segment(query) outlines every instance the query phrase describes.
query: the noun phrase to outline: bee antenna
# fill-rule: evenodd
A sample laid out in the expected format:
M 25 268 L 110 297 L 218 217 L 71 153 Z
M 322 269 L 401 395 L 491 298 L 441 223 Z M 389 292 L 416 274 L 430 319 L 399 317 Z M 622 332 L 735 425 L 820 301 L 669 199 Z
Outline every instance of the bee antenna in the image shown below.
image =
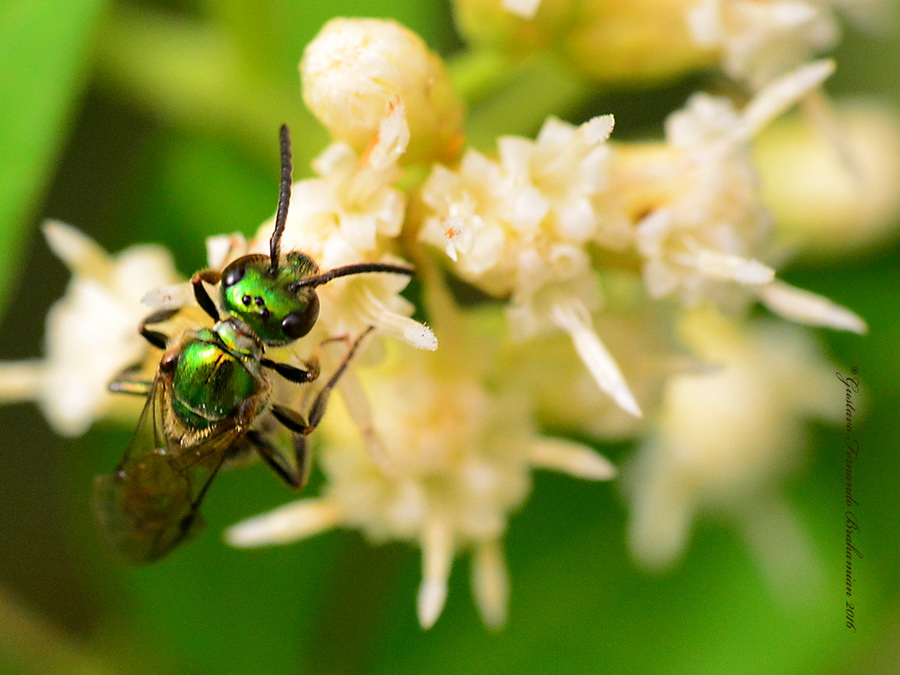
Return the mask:
M 292 177 L 292 159 L 290 130 L 286 124 L 282 124 L 280 131 L 281 173 L 278 204 L 275 221 L 275 227 L 270 240 L 270 255 L 271 265 L 269 271 L 270 276 L 275 276 L 279 265 L 281 239 L 285 228 L 291 193 Z
M 383 263 L 359 263 L 344 266 L 332 269 L 324 273 L 303 279 L 296 284 L 297 288 L 309 286 L 314 287 L 325 284 L 336 278 L 357 274 L 370 273 L 390 273 L 406 275 L 410 277 L 414 275 L 414 269 L 405 266 Z

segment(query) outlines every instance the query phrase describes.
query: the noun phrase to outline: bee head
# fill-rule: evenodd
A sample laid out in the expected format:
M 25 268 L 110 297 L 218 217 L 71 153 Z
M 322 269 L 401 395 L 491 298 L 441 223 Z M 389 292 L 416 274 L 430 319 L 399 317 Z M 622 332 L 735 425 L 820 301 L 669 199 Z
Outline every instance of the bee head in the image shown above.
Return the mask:
M 267 346 L 285 345 L 308 334 L 315 324 L 319 314 L 319 300 L 314 286 L 301 285 L 301 281 L 315 275 L 319 271 L 316 263 L 304 253 L 294 251 L 285 256 L 285 264 L 277 266 L 273 276 L 270 257 L 262 254 L 244 256 L 230 263 L 223 272 L 221 282 L 221 299 L 224 310 L 245 322 Z
M 305 336 L 312 330 L 319 316 L 319 300 L 315 288 L 339 277 L 357 274 L 379 272 L 412 275 L 413 270 L 405 266 L 382 263 L 361 263 L 342 266 L 321 274 L 316 263 L 307 255 L 299 251 L 293 251 L 282 257 L 280 251 L 281 240 L 285 228 L 291 190 L 291 157 L 290 136 L 287 126 L 283 125 L 280 132 L 282 167 L 279 197 L 274 230 L 270 239 L 270 255 L 256 254 L 244 256 L 232 262 L 222 272 L 220 289 L 222 309 L 248 325 L 266 345 L 275 346 L 286 344 Z

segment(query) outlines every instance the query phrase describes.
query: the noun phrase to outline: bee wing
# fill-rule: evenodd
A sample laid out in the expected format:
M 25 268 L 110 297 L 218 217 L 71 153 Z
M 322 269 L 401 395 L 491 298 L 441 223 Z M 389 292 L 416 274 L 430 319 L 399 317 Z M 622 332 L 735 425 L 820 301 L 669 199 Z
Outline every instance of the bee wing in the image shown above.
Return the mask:
M 172 440 L 171 422 L 167 422 L 171 404 L 171 375 L 159 373 L 154 380 L 136 430 L 115 472 L 95 478 L 92 500 L 94 513 L 107 546 L 114 555 L 125 562 L 137 564 L 153 562 L 201 529 L 202 521 L 198 509 L 208 487 L 222 463 L 227 448 L 237 437 L 236 431 L 214 432 L 186 448 Z

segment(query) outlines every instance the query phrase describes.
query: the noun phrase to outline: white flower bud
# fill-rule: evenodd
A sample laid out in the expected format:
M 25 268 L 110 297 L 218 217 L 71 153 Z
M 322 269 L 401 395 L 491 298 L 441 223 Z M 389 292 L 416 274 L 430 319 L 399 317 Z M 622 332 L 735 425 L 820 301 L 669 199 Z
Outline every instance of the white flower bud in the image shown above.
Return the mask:
M 381 19 L 338 19 L 330 21 L 307 47 L 300 65 L 304 102 L 328 129 L 334 139 L 342 140 L 362 152 L 375 140 L 388 109 L 399 98 L 405 107 L 412 140 L 403 161 L 450 161 L 457 155 L 462 144 L 462 102 L 452 87 L 443 63 L 416 34 L 395 22 Z

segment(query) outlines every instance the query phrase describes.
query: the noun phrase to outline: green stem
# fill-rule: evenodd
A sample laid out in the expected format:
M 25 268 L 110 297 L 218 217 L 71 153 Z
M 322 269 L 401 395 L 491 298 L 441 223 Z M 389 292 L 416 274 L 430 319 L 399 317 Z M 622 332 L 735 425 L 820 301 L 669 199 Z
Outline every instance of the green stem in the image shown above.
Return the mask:
M 533 135 L 548 115 L 563 115 L 578 108 L 593 94 L 594 88 L 589 82 L 578 77 L 547 56 L 537 56 L 529 61 L 513 63 L 494 53 L 483 51 L 471 51 L 456 57 L 451 64 L 451 76 L 470 107 L 467 123 L 467 131 L 470 144 L 479 149 L 492 150 L 497 137 L 503 135 Z
M 454 86 L 468 105 L 473 105 L 488 97 L 496 89 L 509 77 L 511 69 L 515 69 L 516 65 L 499 53 L 484 49 L 470 48 L 458 53 L 447 59 L 447 68 Z

